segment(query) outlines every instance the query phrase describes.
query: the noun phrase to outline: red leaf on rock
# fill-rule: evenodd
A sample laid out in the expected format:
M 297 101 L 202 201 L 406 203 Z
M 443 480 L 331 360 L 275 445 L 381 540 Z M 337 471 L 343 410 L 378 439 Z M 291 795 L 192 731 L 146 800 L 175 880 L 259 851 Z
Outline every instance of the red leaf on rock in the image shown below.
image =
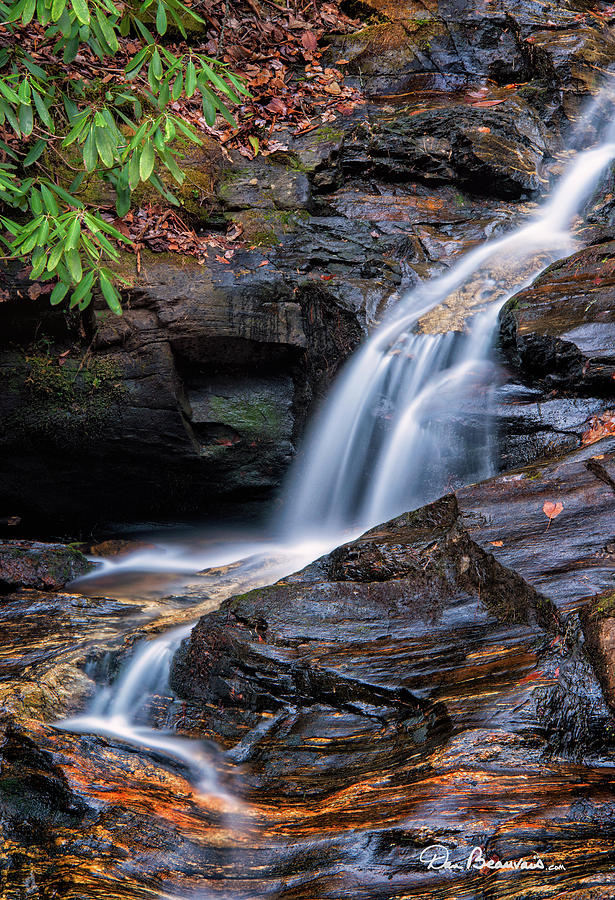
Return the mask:
M 549 525 L 552 520 L 562 512 L 563 508 L 563 503 L 559 501 L 558 502 L 546 501 L 543 505 L 543 511 L 549 520 Z
M 595 442 L 608 435 L 615 433 L 615 410 L 608 410 L 599 416 L 594 416 L 588 421 L 589 427 L 582 435 L 581 439 L 584 446 L 588 445 Z

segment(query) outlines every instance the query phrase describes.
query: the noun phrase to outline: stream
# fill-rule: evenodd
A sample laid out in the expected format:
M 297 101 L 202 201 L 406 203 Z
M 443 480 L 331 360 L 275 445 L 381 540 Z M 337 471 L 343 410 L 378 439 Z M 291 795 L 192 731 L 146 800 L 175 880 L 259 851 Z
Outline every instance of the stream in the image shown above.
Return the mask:
M 191 876 L 178 892 L 196 898 L 255 896 L 239 884 L 226 884 L 229 869 L 237 869 L 242 843 L 258 842 L 254 813 L 242 798 L 241 745 L 225 753 L 211 742 L 176 735 L 170 726 L 177 721 L 178 702 L 168 683 L 172 657 L 202 613 L 216 608 L 225 597 L 275 582 L 383 521 L 432 501 L 448 491 L 485 479 L 496 472 L 492 404 L 500 377 L 493 350 L 500 307 L 552 263 L 574 251 L 577 219 L 615 155 L 615 127 L 608 125 L 597 142 L 571 156 L 564 173 L 531 218 L 505 236 L 485 243 L 460 258 L 446 273 L 423 284 L 399 301 L 345 366 L 313 422 L 288 478 L 280 511 L 264 536 L 240 534 L 224 540 L 192 531 L 190 536 L 149 533 L 147 539 L 153 546 L 117 560 L 102 560 L 94 572 L 74 584 L 74 589 L 88 596 L 145 598 L 169 617 L 169 627 L 137 643 L 115 679 L 102 685 L 84 714 L 57 722 L 60 731 L 81 735 L 86 749 L 91 735 L 147 755 L 156 765 L 180 771 L 195 791 L 182 826 L 191 831 L 190 817 L 217 810 L 216 828 L 235 834 L 236 853 L 231 851 L 212 881 Z M 582 136 L 598 128 L 611 117 L 612 91 L 609 86 L 597 97 L 571 139 L 570 147 L 578 147 Z M 435 310 L 470 310 L 464 332 L 439 332 Z M 171 897 L 171 893 L 152 887 L 152 896 Z

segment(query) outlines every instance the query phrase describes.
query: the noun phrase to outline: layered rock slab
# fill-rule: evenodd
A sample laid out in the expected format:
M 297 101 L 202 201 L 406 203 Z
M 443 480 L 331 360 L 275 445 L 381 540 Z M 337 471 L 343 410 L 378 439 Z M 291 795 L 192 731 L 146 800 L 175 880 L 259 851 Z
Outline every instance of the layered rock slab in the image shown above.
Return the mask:
M 615 857 L 615 831 L 605 828 L 602 858 L 575 806 L 581 801 L 586 822 L 605 822 L 615 799 L 605 769 L 591 765 L 606 754 L 613 722 L 583 647 L 578 620 L 566 622 L 549 599 L 546 579 L 537 588 L 494 558 L 499 540 L 473 519 L 472 496 L 461 493 L 458 501 L 453 496 L 380 526 L 276 585 L 233 598 L 201 621 L 175 658 L 172 681 L 179 694 L 204 711 L 211 735 L 220 706 L 239 723 L 248 715 L 261 714 L 260 724 L 229 751 L 229 758 L 242 763 L 251 802 L 261 810 L 269 837 L 259 851 L 270 854 L 268 866 L 258 873 L 260 892 L 282 897 L 338 897 L 351 888 L 357 897 L 399 898 L 437 891 L 440 897 L 456 897 L 459 890 L 479 891 L 478 875 L 429 870 L 421 853 L 437 843 L 462 870 L 475 846 L 500 859 L 524 857 L 566 869 L 531 884 L 539 897 L 588 888 Z M 499 874 L 496 882 L 502 897 L 523 896 L 524 877 Z M 574 577 L 592 567 L 575 546 L 569 549 Z M 509 481 L 488 483 L 505 506 Z M 612 512 L 615 495 L 596 511 L 596 518 Z M 544 567 L 549 552 L 534 536 Z M 584 461 L 570 460 L 570 472 Z M 570 786 L 579 800 L 570 800 Z
M 613 309 L 615 241 L 603 239 L 551 265 L 528 287 L 522 290 L 505 304 L 500 314 L 498 345 L 506 384 L 498 391 L 496 410 L 502 468 L 510 468 L 541 457 L 549 457 L 581 446 L 594 421 L 612 407 L 615 382 L 615 316 Z
M 232 598 L 202 619 L 175 662 L 174 681 L 183 698 L 173 718 L 180 733 L 216 741 L 226 753 L 204 744 L 219 777 L 218 793 L 199 798 L 174 763 L 135 750 L 120 740 L 66 734 L 27 718 L 37 712 L 35 691 L 2 695 L 20 723 L 5 721 L 0 732 L 0 817 L 7 841 L 3 889 L 17 894 L 33 877 L 40 891 L 61 889 L 67 898 L 148 897 L 152 889 L 199 890 L 225 898 L 339 898 L 350 892 L 361 898 L 480 896 L 488 888 L 501 898 L 566 896 L 583 898 L 598 885 L 608 893 L 615 850 L 611 715 L 585 652 L 583 629 L 576 612 L 612 578 L 613 562 L 599 542 L 613 517 L 615 494 L 609 485 L 615 439 L 607 439 L 548 466 L 535 466 L 471 487 L 376 528 L 277 584 Z M 15 629 L 21 603 L 32 610 L 39 604 L 40 643 L 21 664 L 44 673 L 58 626 L 70 628 L 75 661 L 84 659 L 85 644 L 74 630 L 99 614 L 106 632 L 115 613 L 108 604 L 58 594 L 55 608 L 34 592 L 8 600 L 3 610 L 17 644 L 28 637 Z M 542 862 L 543 869 L 506 871 L 466 865 L 475 847 L 488 860 Z M 458 869 L 427 868 L 436 844 Z M 542 509 L 545 499 L 563 501 L 563 511 L 549 524 Z M 228 785 L 244 799 L 232 812 L 222 795 Z M 129 613 L 118 603 L 115 617 Z

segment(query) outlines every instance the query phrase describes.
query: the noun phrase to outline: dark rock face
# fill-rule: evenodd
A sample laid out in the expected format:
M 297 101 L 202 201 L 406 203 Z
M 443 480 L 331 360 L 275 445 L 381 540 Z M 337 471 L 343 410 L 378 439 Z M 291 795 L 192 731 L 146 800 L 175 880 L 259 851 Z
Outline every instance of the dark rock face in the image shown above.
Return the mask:
M 610 28 L 612 14 L 609 9 L 596 9 L 579 0 L 562 5 L 548 5 L 532 0 L 496 0 L 485 6 L 450 0 L 424 3 L 413 0 L 397 3 L 390 0 L 366 0 L 357 7 L 375 15 L 380 21 L 368 21 L 362 31 L 336 39 L 335 52 L 349 59 L 349 71 L 372 95 L 397 94 L 412 90 L 417 78 L 429 75 L 441 83 L 463 85 L 487 78 L 499 85 L 526 83 L 545 77 L 542 93 L 551 94 L 546 103 L 552 113 L 557 107 L 569 110 L 576 107 L 578 92 L 593 84 L 595 64 L 608 66 L 613 58 L 613 40 Z
M 542 185 L 541 171 L 543 160 L 547 154 L 547 133 L 538 113 L 519 97 L 512 96 L 495 109 L 474 108 L 466 103 L 449 103 L 446 108 L 422 110 L 409 108 L 381 113 L 370 123 L 363 153 L 360 144 L 348 154 L 347 165 L 359 168 L 369 167 L 377 174 L 404 180 L 416 180 L 428 183 L 454 182 L 469 191 L 491 197 L 517 198 L 526 192 L 537 191 Z
M 547 595 L 560 608 L 575 608 L 584 598 L 604 593 L 612 584 L 615 560 L 611 547 L 615 498 L 615 438 L 610 437 L 558 459 L 544 461 L 501 475 L 494 479 L 464 488 L 457 493 L 462 518 L 471 538 L 484 548 L 489 548 L 502 565 L 512 568 L 537 590 Z M 546 501 L 563 503 L 562 511 L 550 524 L 543 510 Z
M 595 669 L 599 677 L 605 696 L 611 707 L 615 706 L 615 592 L 609 591 L 592 599 L 592 602 L 582 610 L 580 615 L 585 641 Z M 615 542 L 606 545 L 608 549 L 607 552 L 615 553 Z
M 501 315 L 501 346 L 511 363 L 524 377 L 546 389 L 564 390 L 579 395 L 612 396 L 615 371 L 615 311 L 614 307 L 615 285 L 615 241 L 586 248 L 551 266 L 530 287 L 518 294 L 507 303 Z
M 503 361 L 510 374 L 509 381 L 499 393 L 497 413 L 500 432 L 502 468 L 518 465 L 537 458 L 553 456 L 579 446 L 591 418 L 605 411 L 611 404 L 615 374 L 615 314 L 613 310 L 613 267 L 615 260 L 615 243 L 611 240 L 590 246 L 551 266 L 528 287 L 508 301 L 500 315 L 499 345 Z
M 320 284 L 293 289 L 273 265 L 265 272 L 254 259 L 241 275 L 214 261 L 209 268 L 194 263 L 145 257 L 141 281 L 121 319 L 102 314 L 87 346 L 66 340 L 5 347 L 0 360 L 2 432 L 0 490 L 1 503 L 11 514 L 20 509 L 23 519 L 79 523 L 182 509 L 213 509 L 230 498 L 265 497 L 277 486 L 289 462 L 310 401 L 321 392 L 361 334 L 356 314 L 336 301 Z
M 49 544 L 26 541 L 0 541 L 0 589 L 10 589 L 18 586 L 34 588 L 42 590 L 56 590 L 90 570 L 93 566 L 80 551 L 57 544 Z

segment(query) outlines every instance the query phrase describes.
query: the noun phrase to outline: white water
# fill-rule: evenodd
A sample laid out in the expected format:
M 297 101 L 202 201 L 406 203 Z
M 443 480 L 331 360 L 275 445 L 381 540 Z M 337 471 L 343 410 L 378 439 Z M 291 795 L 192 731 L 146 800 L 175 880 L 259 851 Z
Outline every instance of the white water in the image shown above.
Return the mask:
M 569 253 L 574 244 L 570 231 L 573 218 L 581 211 L 609 163 L 615 158 L 615 133 L 612 128 L 601 146 L 579 153 L 553 193 L 531 220 L 505 237 L 487 243 L 461 258 L 444 276 L 431 280 L 409 294 L 350 360 L 310 431 L 299 462 L 293 466 L 275 539 L 229 545 L 214 552 L 180 545 L 143 551 L 115 562 L 105 561 L 102 573 L 129 571 L 193 573 L 209 568 L 237 564 L 253 588 L 277 580 L 374 524 L 419 505 L 461 482 L 466 483 L 488 475 L 492 466 L 489 402 L 494 383 L 494 368 L 490 357 L 498 312 L 505 300 L 531 281 L 550 262 Z M 204 793 L 225 799 L 230 808 L 237 808 L 235 799 L 220 785 L 211 756 L 200 742 L 184 740 L 139 724 L 153 695 L 169 693 L 169 665 L 176 648 L 190 631 L 191 624 L 141 644 L 113 686 L 101 692 L 86 715 L 59 723 L 66 730 L 95 733 L 140 747 L 186 765 L 190 777 Z M 432 309 L 468 287 L 480 310 L 465 333 L 423 334 L 416 331 L 417 322 Z M 601 115 L 605 96 L 611 105 L 611 88 L 599 96 L 582 122 L 583 130 L 592 129 Z
M 532 280 L 549 263 L 569 253 L 574 246 L 570 231 L 571 222 L 591 194 L 599 178 L 615 155 L 615 143 L 609 142 L 579 155 L 547 203 L 527 224 L 501 239 L 488 242 L 462 258 L 445 276 L 427 282 L 409 295 L 348 363 L 306 439 L 301 461 L 291 472 L 281 529 L 288 535 L 336 534 L 343 528 L 353 527 L 360 531 L 437 497 L 451 487 L 486 477 L 492 472 L 491 431 L 489 424 L 489 393 L 495 376 L 491 353 L 498 311 L 507 299 Z M 476 315 L 465 333 L 417 334 L 416 325 L 431 310 L 449 299 L 470 281 L 486 312 Z
M 171 630 L 157 639 L 142 644 L 124 669 L 113 687 L 104 688 L 96 697 L 88 714 L 76 718 L 64 720 L 60 726 L 67 730 L 80 733 L 96 733 L 108 738 L 131 744 L 182 764 L 187 768 L 190 778 L 200 790 L 210 796 L 217 796 L 234 808 L 236 802 L 221 785 L 218 780 L 216 769 L 211 758 L 197 742 L 182 739 L 136 723 L 152 696 L 158 693 L 170 693 L 168 678 L 171 659 L 181 642 L 190 632 L 191 626 Z

